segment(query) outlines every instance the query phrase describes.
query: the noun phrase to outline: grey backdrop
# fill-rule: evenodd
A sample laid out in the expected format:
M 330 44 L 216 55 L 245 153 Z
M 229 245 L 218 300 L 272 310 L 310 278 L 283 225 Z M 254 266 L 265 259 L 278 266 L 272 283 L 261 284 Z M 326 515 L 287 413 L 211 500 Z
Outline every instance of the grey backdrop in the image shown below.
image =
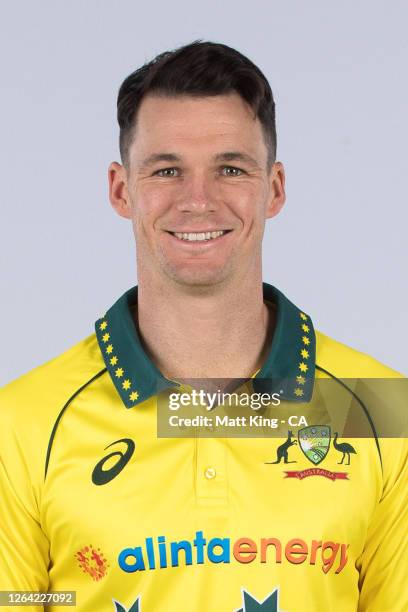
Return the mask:
M 407 373 L 407 194 L 407 38 L 408 4 L 403 1 L 344 0 L 341 4 L 323 1 L 183 1 L 142 3 L 132 1 L 24 1 L 2 6 L 0 41 L 2 68 L 0 109 L 2 189 L 1 222 L 1 334 L 2 350 L 0 383 L 4 383 L 58 354 L 93 331 L 93 323 L 118 296 L 137 281 L 131 226 L 112 212 L 107 196 L 107 164 L 118 157 L 115 105 L 118 86 L 127 74 L 161 51 L 202 38 L 232 45 L 255 61 L 269 78 L 277 101 L 278 157 L 285 164 L 287 175 L 287 205 L 278 218 L 269 222 L 264 242 L 264 276 L 310 314 L 320 330 Z

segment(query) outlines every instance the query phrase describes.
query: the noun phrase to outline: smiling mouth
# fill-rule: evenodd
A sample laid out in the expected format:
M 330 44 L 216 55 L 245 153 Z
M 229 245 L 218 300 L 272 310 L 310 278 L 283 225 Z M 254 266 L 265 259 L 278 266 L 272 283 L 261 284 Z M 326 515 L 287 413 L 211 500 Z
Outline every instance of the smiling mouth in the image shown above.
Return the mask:
M 228 233 L 233 230 L 218 230 L 220 231 L 202 232 L 168 232 L 180 240 L 185 241 L 195 241 L 193 242 L 202 241 L 200 242 L 214 240 Z

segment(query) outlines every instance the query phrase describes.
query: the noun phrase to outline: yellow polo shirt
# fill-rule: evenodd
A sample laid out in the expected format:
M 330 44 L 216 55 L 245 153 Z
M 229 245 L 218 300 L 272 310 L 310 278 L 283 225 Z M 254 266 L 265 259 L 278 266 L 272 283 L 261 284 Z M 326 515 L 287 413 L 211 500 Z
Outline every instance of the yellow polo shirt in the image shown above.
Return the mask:
M 167 380 L 157 369 L 143 349 L 131 312 L 137 301 L 137 287 L 130 289 L 95 323 L 95 332 L 56 358 L 5 386 L 0 396 L 0 591 L 76 591 L 76 610 L 83 612 L 206 612 L 212 610 L 219 612 L 408 612 L 408 566 L 407 439 L 401 435 L 381 437 L 376 430 L 376 416 L 343 379 L 398 379 L 400 375 L 368 356 L 343 345 L 314 330 L 311 318 L 272 286 L 264 283 L 264 299 L 275 304 L 278 319 L 266 362 L 248 384 L 267 392 L 276 382 L 288 411 L 307 410 L 317 392 L 318 379 L 331 379 L 351 399 L 354 413 L 373 432 L 371 437 L 345 437 L 324 421 L 283 426 L 281 437 L 158 436 L 157 394 L 177 389 L 177 381 Z M 70 609 L 53 603 L 47 610 Z M 32 604 L 26 610 L 42 610 L 44 606 Z M 395 403 L 389 399 L 390 414 Z

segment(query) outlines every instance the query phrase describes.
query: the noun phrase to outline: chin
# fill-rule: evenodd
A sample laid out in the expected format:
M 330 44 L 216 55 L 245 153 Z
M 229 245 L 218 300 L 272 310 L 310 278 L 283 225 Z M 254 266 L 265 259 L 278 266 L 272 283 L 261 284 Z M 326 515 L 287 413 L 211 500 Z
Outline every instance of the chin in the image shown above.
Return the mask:
M 207 288 L 214 287 L 224 282 L 229 277 L 229 271 L 225 266 L 224 268 L 212 269 L 208 267 L 202 267 L 194 269 L 190 266 L 188 269 L 172 268 L 166 270 L 166 275 L 172 278 L 173 281 L 179 285 L 192 289 L 193 288 Z

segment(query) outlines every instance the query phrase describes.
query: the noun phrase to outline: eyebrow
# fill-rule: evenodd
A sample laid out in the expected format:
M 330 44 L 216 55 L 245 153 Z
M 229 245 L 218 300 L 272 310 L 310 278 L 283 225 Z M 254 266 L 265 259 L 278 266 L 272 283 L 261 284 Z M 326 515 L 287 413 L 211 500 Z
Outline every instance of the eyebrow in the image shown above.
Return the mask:
M 177 162 L 181 161 L 181 157 L 180 157 L 174 153 L 157 153 L 151 155 L 143 160 L 140 167 L 143 168 L 153 165 L 153 164 L 161 161 L 172 162 Z
M 225 151 L 227 152 L 220 153 L 214 156 L 214 161 L 239 161 L 260 167 L 257 161 L 252 157 L 246 153 L 238 151 Z M 142 168 L 146 168 L 158 162 L 178 162 L 183 161 L 181 157 L 175 153 L 166 153 L 156 153 L 149 156 L 143 160 L 140 166 Z
M 260 167 L 259 166 L 258 162 L 252 157 L 249 154 L 237 151 L 230 151 L 224 152 L 219 154 L 215 156 L 215 161 L 239 161 Z

